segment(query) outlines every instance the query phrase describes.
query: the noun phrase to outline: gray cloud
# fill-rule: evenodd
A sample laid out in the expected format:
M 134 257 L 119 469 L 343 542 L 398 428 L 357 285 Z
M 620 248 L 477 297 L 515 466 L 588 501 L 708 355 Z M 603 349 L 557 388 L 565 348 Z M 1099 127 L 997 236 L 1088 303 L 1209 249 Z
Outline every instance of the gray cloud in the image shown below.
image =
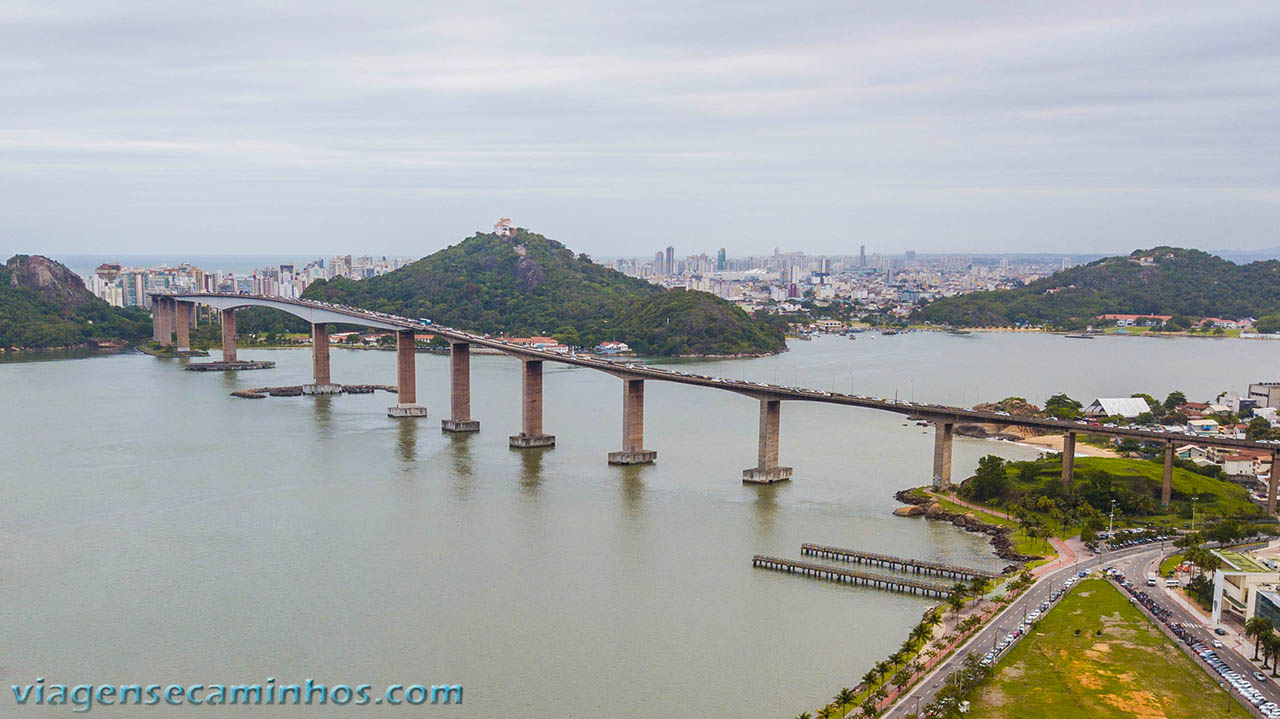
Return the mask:
M 1275 246 L 1280 208 L 1280 6 L 1264 2 L 1030 3 L 831 2 L 279 3 L 11 2 L 0 7 L 0 250 L 61 252 L 301 252 L 349 250 L 425 254 L 505 215 L 594 255 L 643 254 L 658 246 L 748 253 L 780 246 L 843 252 L 862 244 L 885 251 L 1122 250 L 1159 243 L 1207 247 Z

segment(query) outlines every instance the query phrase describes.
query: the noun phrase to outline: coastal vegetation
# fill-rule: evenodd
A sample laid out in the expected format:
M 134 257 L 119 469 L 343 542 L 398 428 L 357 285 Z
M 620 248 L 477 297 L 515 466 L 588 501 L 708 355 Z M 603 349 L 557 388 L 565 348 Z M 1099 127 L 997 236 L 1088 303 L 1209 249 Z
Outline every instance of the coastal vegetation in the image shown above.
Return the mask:
M 62 264 L 42 256 L 16 255 L 0 266 L 0 348 L 16 348 L 27 349 L 126 344 L 148 337 L 151 332 L 150 314 L 139 308 L 115 308 L 88 291 L 80 277 Z
M 1029 719 L 1086 716 L 1102 719 L 1145 719 L 1151 716 L 1244 718 L 1251 716 L 1106 580 L 1092 579 L 1082 582 L 1035 625 L 1034 630 L 967 691 L 953 693 L 956 699 L 968 698 L 971 703 L 969 715 L 993 719 Z M 942 716 L 961 716 L 953 712 Z
M 785 350 L 785 319 L 755 316 L 710 293 L 680 289 L 665 289 L 598 264 L 541 235 L 520 228 L 513 235 L 479 234 L 390 273 L 358 281 L 341 278 L 313 283 L 303 295 L 308 298 L 346 304 L 418 318 L 473 331 L 521 336 L 552 336 L 566 345 L 590 347 L 604 341 L 624 341 L 637 353 L 650 356 L 768 354 Z
M 1193 504 L 1199 517 L 1207 520 L 1228 518 L 1263 519 L 1263 511 L 1250 500 L 1248 492 L 1244 487 L 1200 472 L 1195 464 L 1181 461 L 1174 467 L 1172 479 L 1172 501 L 1168 508 L 1161 508 L 1160 497 L 1163 480 L 1163 464 L 1147 460 L 1134 458 L 1079 457 L 1075 461 L 1072 482 L 1068 487 L 1061 482 L 1061 455 L 1036 460 L 1011 462 L 989 454 L 980 460 L 977 472 L 958 486 L 957 494 L 965 499 L 1001 509 L 1022 521 L 1052 533 L 1075 527 L 1097 531 L 1104 528 L 1113 499 L 1120 521 L 1143 521 L 1167 524 L 1191 519 Z
M 941 299 L 923 305 L 911 316 L 915 320 L 960 327 L 1045 326 L 1062 329 L 1083 329 L 1101 315 L 1115 313 L 1171 315 L 1164 328 L 1185 331 L 1207 316 L 1234 319 L 1249 317 L 1264 319 L 1260 331 L 1280 330 L 1280 261 L 1271 260 L 1239 265 L 1201 251 L 1168 247 L 1158 247 L 1148 250 L 1138 250 L 1127 256 L 1109 257 L 1063 271 L 1018 288 L 974 293 Z

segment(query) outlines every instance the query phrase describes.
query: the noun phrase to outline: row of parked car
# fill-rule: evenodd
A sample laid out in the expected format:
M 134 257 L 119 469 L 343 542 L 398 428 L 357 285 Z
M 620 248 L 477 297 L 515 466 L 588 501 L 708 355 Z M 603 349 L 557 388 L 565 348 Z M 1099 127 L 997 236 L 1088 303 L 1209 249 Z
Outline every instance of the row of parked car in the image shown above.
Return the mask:
M 1173 533 L 1165 533 L 1155 530 L 1146 530 L 1135 528 L 1126 530 L 1118 530 L 1113 537 L 1106 537 L 1105 532 L 1102 536 L 1108 539 L 1108 546 L 1114 550 L 1128 547 L 1148 544 L 1170 540 L 1177 536 Z
M 993 650 L 984 655 L 981 664 L 988 666 L 994 663 L 1002 653 L 1028 632 L 1030 628 L 1050 606 L 1070 590 L 1079 579 L 1087 576 L 1087 571 L 1080 571 L 1077 575 L 1067 579 L 1061 588 L 1055 590 L 1050 594 L 1049 599 L 1041 603 L 1038 608 L 1029 612 L 1022 623 L 1007 635 L 999 640 Z
M 1107 568 L 1106 573 L 1172 631 L 1180 640 L 1186 644 L 1207 664 L 1209 668 L 1237 691 L 1247 702 L 1255 707 L 1262 715 L 1271 719 L 1280 719 L 1280 706 L 1264 697 L 1246 677 L 1236 672 L 1216 654 L 1216 649 L 1222 647 L 1222 643 L 1215 639 L 1208 643 L 1201 641 L 1194 632 L 1195 627 L 1171 621 L 1172 612 L 1158 604 L 1152 596 L 1122 576 L 1118 570 Z M 1252 678 L 1264 682 L 1268 679 L 1260 672 L 1255 671 Z

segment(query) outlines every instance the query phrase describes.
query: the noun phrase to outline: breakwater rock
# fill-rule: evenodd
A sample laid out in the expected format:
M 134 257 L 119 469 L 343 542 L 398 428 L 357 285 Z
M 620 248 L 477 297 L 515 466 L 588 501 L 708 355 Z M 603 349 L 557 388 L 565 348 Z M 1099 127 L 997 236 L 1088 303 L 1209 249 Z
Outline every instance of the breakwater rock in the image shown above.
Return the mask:
M 1022 563 L 1040 559 L 1039 556 L 1021 554 L 1016 551 L 1011 528 L 992 524 L 979 520 L 973 512 L 960 513 L 947 510 L 933 498 L 917 496 L 912 488 L 895 493 L 895 499 L 904 504 L 923 508 L 923 514 L 926 518 L 942 521 L 948 521 L 966 531 L 987 534 L 996 556 L 1008 561 Z M 1015 570 L 1018 565 L 1014 564 L 1003 569 L 1006 573 Z

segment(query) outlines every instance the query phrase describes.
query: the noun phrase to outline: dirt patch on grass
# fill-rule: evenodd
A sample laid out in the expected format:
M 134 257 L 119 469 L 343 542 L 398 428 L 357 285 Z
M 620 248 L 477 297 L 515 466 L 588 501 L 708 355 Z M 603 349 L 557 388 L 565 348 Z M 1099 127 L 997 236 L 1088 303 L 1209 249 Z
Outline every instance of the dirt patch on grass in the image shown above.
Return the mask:
M 1017 679 L 1022 677 L 1025 673 L 1025 666 L 1022 661 L 1005 667 L 1001 672 L 1002 679 Z
M 1168 719 L 1166 714 L 1158 699 L 1151 692 L 1144 690 L 1130 692 L 1124 695 L 1117 695 L 1113 694 L 1103 695 L 1101 699 L 1108 704 L 1133 715 L 1137 719 Z
M 1110 652 L 1110 647 L 1109 643 L 1105 642 L 1099 642 L 1092 645 L 1091 649 L 1098 652 Z
M 1001 707 L 1007 704 L 1009 699 L 1003 690 L 998 687 L 988 687 L 980 693 L 980 703 L 986 706 L 995 707 Z

